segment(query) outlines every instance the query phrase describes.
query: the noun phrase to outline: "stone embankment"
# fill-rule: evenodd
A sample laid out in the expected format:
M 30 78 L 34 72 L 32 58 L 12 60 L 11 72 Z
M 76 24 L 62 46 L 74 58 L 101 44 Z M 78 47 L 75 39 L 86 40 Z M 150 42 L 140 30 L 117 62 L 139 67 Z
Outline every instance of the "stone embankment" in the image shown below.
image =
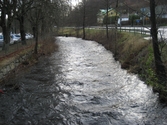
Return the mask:
M 26 61 L 26 59 L 33 53 L 31 52 L 23 54 L 22 54 L 15 57 L 11 59 L 11 60 L 6 62 L 2 62 L 2 64 L 0 66 L 0 81 L 4 78 L 6 78 L 4 77 L 16 68 L 25 61 Z

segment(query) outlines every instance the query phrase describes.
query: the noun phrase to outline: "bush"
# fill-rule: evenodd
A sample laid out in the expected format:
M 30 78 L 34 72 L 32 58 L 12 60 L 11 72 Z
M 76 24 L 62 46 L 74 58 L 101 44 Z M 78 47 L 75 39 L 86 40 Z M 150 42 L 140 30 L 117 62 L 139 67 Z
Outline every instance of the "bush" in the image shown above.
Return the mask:
M 55 42 L 55 38 L 53 37 L 48 37 L 50 36 L 47 37 L 43 39 L 41 39 L 39 43 L 41 44 L 40 51 L 40 53 L 46 55 L 50 54 L 58 49 L 58 46 Z
M 103 20 L 103 24 L 107 24 L 105 23 L 108 22 L 108 24 L 115 24 L 115 19 L 120 17 L 118 16 L 112 16 L 107 18 L 107 16 L 105 16 Z

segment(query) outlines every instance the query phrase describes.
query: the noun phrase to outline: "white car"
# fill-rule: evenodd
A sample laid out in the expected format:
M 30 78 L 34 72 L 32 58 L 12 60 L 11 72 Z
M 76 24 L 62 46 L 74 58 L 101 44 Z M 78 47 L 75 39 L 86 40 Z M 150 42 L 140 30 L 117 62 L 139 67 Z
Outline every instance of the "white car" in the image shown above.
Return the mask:
M 14 44 L 14 41 L 11 35 L 10 37 L 10 44 Z
M 0 34 L 0 47 L 4 46 L 3 45 L 4 40 L 3 39 L 3 35 Z
M 21 36 L 18 34 L 12 34 L 11 36 L 15 44 L 16 43 L 21 42 Z
M 4 38 L 2 34 L 0 34 L 0 47 L 2 47 L 3 46 Z M 10 38 L 10 44 L 14 44 L 14 42 L 11 36 Z
M 33 35 L 29 33 L 26 33 L 26 37 L 25 35 L 26 39 L 32 39 L 33 37 Z

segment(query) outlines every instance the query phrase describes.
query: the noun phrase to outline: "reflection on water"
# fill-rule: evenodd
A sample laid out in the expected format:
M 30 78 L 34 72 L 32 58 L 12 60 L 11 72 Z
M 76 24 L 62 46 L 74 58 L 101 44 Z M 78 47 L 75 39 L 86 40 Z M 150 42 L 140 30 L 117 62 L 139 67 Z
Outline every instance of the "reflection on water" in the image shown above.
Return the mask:
M 112 54 L 96 42 L 79 39 L 72 37 L 58 37 L 56 42 L 60 45 L 59 52 L 54 53 L 51 57 L 47 57 L 40 60 L 38 64 L 32 68 L 30 72 L 26 73 L 23 77 L 12 80 L 10 84 L 15 83 L 20 86 L 20 90 L 15 90 L 8 86 L 4 86 L 7 92 L 3 95 L 0 95 L 0 124 L 6 124 L 11 125 L 15 124 L 34 125 L 45 124 L 52 125 L 126 125 L 142 125 L 146 124 L 149 125 L 156 124 L 167 125 L 167 108 L 158 102 L 157 98 L 158 98 L 157 94 L 153 94 L 151 88 L 146 86 L 142 81 L 140 81 L 136 75 L 130 74 L 120 68 L 119 63 L 114 61 Z

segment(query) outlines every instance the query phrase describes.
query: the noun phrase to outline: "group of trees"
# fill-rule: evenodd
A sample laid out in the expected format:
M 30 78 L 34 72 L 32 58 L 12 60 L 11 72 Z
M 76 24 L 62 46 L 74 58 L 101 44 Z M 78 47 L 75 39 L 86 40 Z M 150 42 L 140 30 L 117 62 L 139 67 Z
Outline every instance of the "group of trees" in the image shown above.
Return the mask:
M 26 44 L 25 34 L 29 28 L 29 32 L 33 33 L 36 43 L 35 49 L 35 53 L 37 53 L 38 39 L 38 35 L 40 34 L 43 36 L 47 33 L 56 25 L 58 25 L 62 16 L 62 11 L 64 14 L 64 10 L 61 9 L 68 5 L 68 2 L 64 0 L 0 0 L 0 13 L 1 11 L 0 18 L 0 25 L 4 37 L 4 41 L 3 50 L 5 50 L 9 48 L 10 36 L 11 31 L 12 33 L 12 29 L 15 29 L 16 32 L 16 23 L 20 24 L 19 25 L 19 31 L 21 35 L 21 40 L 24 45 Z
M 105 8 L 105 5 L 103 0 L 82 0 L 79 4 L 72 9 L 71 9 L 70 13 L 65 19 L 65 21 L 64 19 L 66 25 L 71 26 L 75 26 L 77 27 L 82 26 L 83 22 L 82 20 L 84 16 L 85 13 L 85 22 L 86 26 L 92 26 L 96 24 L 97 20 L 97 15 L 96 17 L 98 10 L 99 12 L 99 9 Z M 85 7 L 85 11 L 84 13 L 84 9 Z

